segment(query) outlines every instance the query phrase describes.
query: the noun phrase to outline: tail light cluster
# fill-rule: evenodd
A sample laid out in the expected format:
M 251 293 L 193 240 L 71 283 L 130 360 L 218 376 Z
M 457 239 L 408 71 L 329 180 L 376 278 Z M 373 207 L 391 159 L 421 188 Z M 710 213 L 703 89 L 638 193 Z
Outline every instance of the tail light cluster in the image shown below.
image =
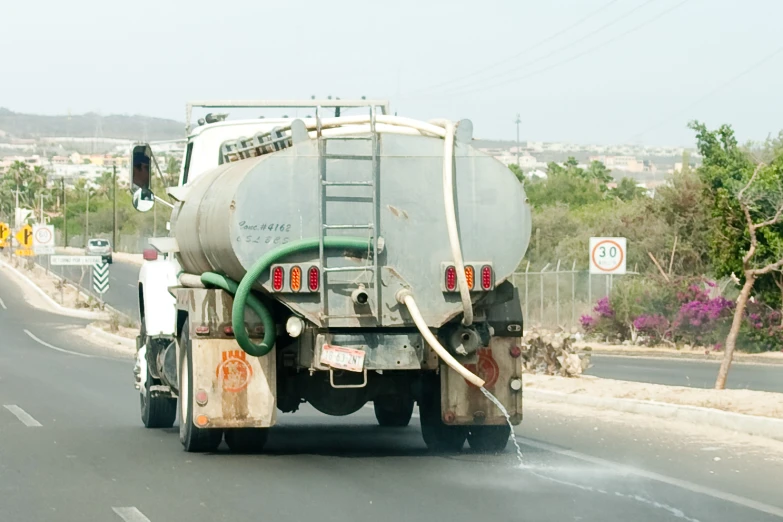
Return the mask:
M 279 264 L 271 266 L 269 286 L 273 292 L 282 293 L 306 293 L 317 292 L 320 290 L 321 278 L 320 266 L 306 263 L 304 264 Z
M 470 291 L 489 291 L 493 289 L 495 281 L 493 268 L 491 263 L 487 262 L 483 263 L 465 263 L 465 278 Z M 459 292 L 458 288 L 457 271 L 455 266 L 447 263 L 442 264 L 443 278 L 443 290 L 446 292 Z

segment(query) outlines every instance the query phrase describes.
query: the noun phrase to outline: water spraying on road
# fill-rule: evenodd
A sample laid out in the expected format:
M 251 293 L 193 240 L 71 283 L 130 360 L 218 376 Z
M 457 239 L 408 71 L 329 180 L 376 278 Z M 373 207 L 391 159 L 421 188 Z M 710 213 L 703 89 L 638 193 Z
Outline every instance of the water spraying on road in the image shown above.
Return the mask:
M 516 454 L 521 468 L 524 464 L 523 455 L 520 447 L 516 439 L 513 426 L 509 415 L 506 409 L 496 397 L 485 388 L 481 386 L 480 391 L 503 413 L 510 428 L 510 437 L 516 449 Z

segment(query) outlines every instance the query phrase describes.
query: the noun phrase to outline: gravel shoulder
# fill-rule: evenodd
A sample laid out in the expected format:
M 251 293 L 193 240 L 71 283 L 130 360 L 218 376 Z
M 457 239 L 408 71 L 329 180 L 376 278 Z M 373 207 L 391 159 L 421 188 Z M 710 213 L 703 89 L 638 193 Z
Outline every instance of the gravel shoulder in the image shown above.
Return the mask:
M 580 394 L 598 397 L 641 400 L 716 409 L 736 413 L 782 419 L 783 415 L 783 394 L 777 393 L 741 389 L 725 390 L 703 389 L 642 383 L 585 376 L 573 378 L 528 374 L 524 374 L 523 381 L 526 388 L 572 394 Z

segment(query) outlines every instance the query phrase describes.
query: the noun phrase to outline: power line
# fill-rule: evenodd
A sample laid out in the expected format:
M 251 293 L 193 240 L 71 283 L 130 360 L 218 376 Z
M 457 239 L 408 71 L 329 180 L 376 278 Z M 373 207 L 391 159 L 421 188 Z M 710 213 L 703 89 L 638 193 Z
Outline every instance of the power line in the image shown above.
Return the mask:
M 492 69 L 509 61 L 516 59 L 567 32 L 577 27 L 596 14 L 602 11 L 618 1 L 619 0 L 611 0 L 598 8 L 590 12 L 572 24 L 561 30 L 539 41 L 508 58 L 495 62 L 475 71 L 459 77 L 413 91 L 408 94 L 414 94 L 424 92 L 467 79 Z
M 783 45 L 774 51 L 728 80 L 679 111 L 660 121 L 652 125 L 641 132 L 634 135 L 632 139 L 637 139 L 651 131 L 656 129 L 671 120 L 680 116 L 696 106 L 700 104 L 726 87 L 764 64 L 782 52 L 783 52 Z
M 682 0 L 681 2 L 661 12 L 657 15 L 635 26 L 628 30 L 582 52 L 538 70 L 527 73 L 523 75 L 503 80 L 483 87 L 471 88 L 453 93 L 448 93 L 456 96 L 474 93 L 479 91 L 491 89 L 506 84 L 523 80 L 551 70 L 571 62 L 575 60 L 600 49 L 626 36 L 643 28 L 682 6 L 690 0 Z
M 657 0 L 647 0 L 612 20 L 588 33 L 553 50 L 548 53 L 509 69 L 495 74 L 486 78 L 470 82 L 466 85 L 460 87 L 456 87 L 457 90 L 477 85 L 483 82 L 506 76 L 531 65 L 538 63 L 559 53 L 573 47 L 617 23 L 633 15 L 638 11 Z

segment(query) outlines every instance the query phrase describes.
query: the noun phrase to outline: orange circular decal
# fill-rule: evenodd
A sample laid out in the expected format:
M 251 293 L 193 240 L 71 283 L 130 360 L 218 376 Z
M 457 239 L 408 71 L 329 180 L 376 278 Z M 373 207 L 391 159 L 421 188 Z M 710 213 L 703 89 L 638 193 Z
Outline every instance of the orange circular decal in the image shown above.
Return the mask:
M 242 350 L 232 350 L 230 351 L 222 352 L 222 360 L 216 369 L 216 376 L 222 385 L 222 389 L 227 392 L 239 392 L 247 387 L 252 376 L 252 368 L 246 359 L 246 353 Z
M 483 348 L 478 351 L 478 360 L 477 364 L 464 365 L 465 367 L 485 381 L 485 388 L 493 388 L 499 377 L 500 369 L 492 354 L 491 348 Z

